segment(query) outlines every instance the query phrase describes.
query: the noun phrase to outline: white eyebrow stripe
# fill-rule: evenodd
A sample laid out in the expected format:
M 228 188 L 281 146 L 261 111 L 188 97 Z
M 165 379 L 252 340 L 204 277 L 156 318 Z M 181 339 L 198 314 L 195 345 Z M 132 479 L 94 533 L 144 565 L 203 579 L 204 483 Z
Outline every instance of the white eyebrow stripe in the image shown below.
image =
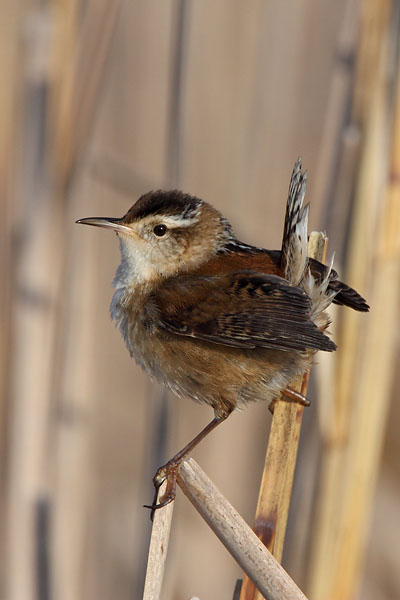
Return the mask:
M 195 223 L 199 220 L 199 213 L 189 217 L 183 218 L 178 215 L 159 215 L 159 223 L 162 223 L 171 228 L 188 227 Z

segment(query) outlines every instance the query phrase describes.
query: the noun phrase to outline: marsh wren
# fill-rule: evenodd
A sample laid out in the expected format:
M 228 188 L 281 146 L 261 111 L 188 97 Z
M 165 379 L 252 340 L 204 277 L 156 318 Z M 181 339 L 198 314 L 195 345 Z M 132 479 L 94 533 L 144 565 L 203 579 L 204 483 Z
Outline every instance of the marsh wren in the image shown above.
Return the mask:
M 368 311 L 368 305 L 357 292 L 341 282 L 333 269 L 307 257 L 307 226 L 309 206 L 302 207 L 307 182 L 299 159 L 296 163 L 290 184 L 281 250 L 266 250 L 238 241 L 228 221 L 207 202 L 179 191 L 153 191 L 142 196 L 121 219 L 101 217 L 80 219 L 77 223 L 107 228 L 115 231 L 120 241 L 121 261 L 114 279 L 115 290 L 110 309 L 112 318 L 118 323 L 129 352 L 146 372 L 176 394 L 210 405 L 214 411 L 214 418 L 201 432 L 156 473 L 154 480 L 156 491 L 167 477 L 167 487 L 164 496 L 150 507 L 154 509 L 165 505 L 174 499 L 177 467 L 194 447 L 235 409 L 255 400 L 273 401 L 282 391 L 289 399 L 306 400 L 289 388 L 293 378 L 307 370 L 317 350 L 332 351 L 337 348 L 325 332 L 330 321 L 324 310 L 332 302 L 360 311 Z

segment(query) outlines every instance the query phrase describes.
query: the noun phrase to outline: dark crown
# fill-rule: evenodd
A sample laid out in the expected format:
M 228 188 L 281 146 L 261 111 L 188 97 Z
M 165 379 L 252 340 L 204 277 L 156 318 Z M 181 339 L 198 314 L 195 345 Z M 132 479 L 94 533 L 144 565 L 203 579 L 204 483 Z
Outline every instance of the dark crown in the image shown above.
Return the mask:
M 139 198 L 136 203 L 132 206 L 122 219 L 123 223 L 131 223 L 151 215 L 177 215 L 189 219 L 197 213 L 199 208 L 202 203 L 201 199 L 195 197 L 177 190 L 167 191 L 158 190 L 149 192 Z

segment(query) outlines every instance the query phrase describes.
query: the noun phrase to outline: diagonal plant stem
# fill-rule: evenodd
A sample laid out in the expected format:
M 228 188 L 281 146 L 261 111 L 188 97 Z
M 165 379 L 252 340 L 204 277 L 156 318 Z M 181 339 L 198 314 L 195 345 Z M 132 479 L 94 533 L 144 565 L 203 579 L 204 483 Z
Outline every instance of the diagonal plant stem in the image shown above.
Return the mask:
M 178 483 L 196 509 L 238 563 L 251 577 L 269 600 L 307 600 L 307 598 L 268 550 L 263 545 L 247 524 L 211 481 L 194 460 L 190 458 L 182 463 L 178 469 Z

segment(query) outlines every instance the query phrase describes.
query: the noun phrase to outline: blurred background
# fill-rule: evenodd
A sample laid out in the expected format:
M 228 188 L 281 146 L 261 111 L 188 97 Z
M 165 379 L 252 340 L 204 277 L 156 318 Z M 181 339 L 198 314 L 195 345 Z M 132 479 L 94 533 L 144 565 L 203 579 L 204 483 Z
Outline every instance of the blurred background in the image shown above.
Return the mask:
M 311 203 L 311 227 L 329 233 L 328 256 L 336 252 L 335 269 L 372 304 L 369 316 L 336 309 L 332 331 L 339 348 L 335 356 L 318 357 L 309 391 L 313 406 L 306 410 L 284 554 L 284 566 L 312 600 L 391 599 L 400 598 L 399 499 L 399 353 L 400 171 L 399 0 L 97 0 L 4 0 L 0 10 L 0 62 L 3 81 L 0 92 L 0 286 L 0 382 L 0 598 L 7 600 L 137 600 L 142 594 L 150 530 L 149 512 L 141 506 L 151 501 L 154 470 L 193 437 L 212 417 L 209 408 L 173 398 L 146 378 L 130 358 L 107 312 L 120 251 L 113 235 L 100 230 L 75 226 L 75 219 L 90 216 L 122 216 L 144 191 L 176 187 L 210 201 L 230 219 L 240 240 L 271 248 L 280 248 L 287 190 L 293 163 L 300 154 L 309 173 L 308 199 Z M 163 595 L 164 600 L 212 599 L 231 600 L 240 569 L 178 489 Z M 252 524 L 271 417 L 262 401 L 231 417 L 196 450 L 193 456 L 244 518 Z

